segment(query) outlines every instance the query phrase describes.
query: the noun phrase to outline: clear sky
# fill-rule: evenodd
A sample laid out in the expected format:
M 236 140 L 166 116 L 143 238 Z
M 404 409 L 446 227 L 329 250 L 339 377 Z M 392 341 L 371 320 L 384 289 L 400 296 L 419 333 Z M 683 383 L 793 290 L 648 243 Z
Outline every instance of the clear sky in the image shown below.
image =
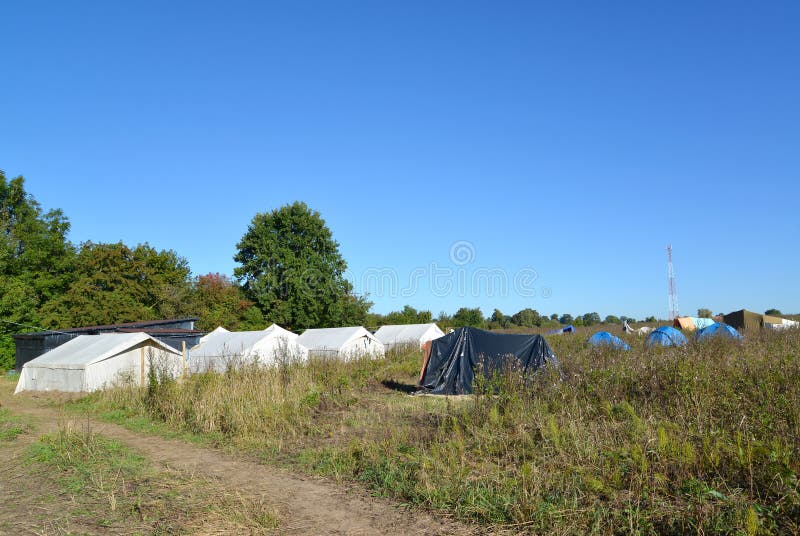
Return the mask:
M 173 249 L 188 259 L 194 273 L 233 273 L 235 246 L 254 215 L 300 199 L 322 214 L 342 248 L 358 292 L 369 292 L 379 313 L 409 304 L 438 313 L 466 305 L 511 313 L 528 306 L 543 312 L 667 316 L 666 244 L 673 244 L 680 310 L 688 315 L 705 306 L 717 313 L 740 308 L 800 312 L 798 199 L 800 190 L 800 3 L 795 1 L 621 2 L 451 1 L 353 2 L 3 2 L 0 11 L 0 165 L 9 176 L 25 175 L 28 188 L 45 208 L 61 207 L 72 221 L 72 241 L 123 241 Z

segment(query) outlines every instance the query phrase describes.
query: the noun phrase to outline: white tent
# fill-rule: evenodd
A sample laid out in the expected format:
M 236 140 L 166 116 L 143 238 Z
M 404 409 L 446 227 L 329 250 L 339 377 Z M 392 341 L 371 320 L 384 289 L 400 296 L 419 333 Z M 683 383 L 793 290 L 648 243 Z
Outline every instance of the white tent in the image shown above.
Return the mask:
M 375 336 L 388 349 L 398 346 L 409 345 L 416 345 L 421 349 L 423 344 L 427 342 L 443 336 L 444 332 L 434 323 L 428 323 L 426 324 L 388 325 L 382 326 L 376 331 Z
M 281 360 L 306 360 L 308 352 L 305 348 L 297 344 L 298 335 L 291 332 L 275 324 L 262 331 L 229 332 L 223 328 L 218 328 L 205 336 L 201 343 L 189 350 L 188 365 L 191 372 L 201 372 L 211 370 L 222 372 L 231 367 L 235 367 L 241 364 L 253 364 L 266 365 L 273 364 Z
M 773 323 L 769 323 L 765 322 L 764 325 L 767 329 L 778 330 L 784 330 L 789 329 L 796 328 L 800 327 L 800 322 L 795 321 L 787 319 L 781 319 L 781 324 Z
M 229 333 L 229 330 L 228 330 L 221 326 L 218 326 L 218 327 L 203 336 L 199 338 L 198 344 L 201 344 L 211 336 L 215 334 L 222 333 Z
M 385 347 L 378 339 L 363 327 L 344 327 L 334 328 L 309 329 L 299 336 L 298 343 L 308 349 L 310 357 L 336 358 L 346 360 L 362 357 L 383 357 L 385 353 Z
M 15 393 L 23 391 L 45 391 L 90 392 L 127 381 L 143 384 L 152 364 L 156 365 L 158 370 L 175 377 L 181 374 L 183 367 L 183 357 L 180 352 L 144 333 L 111 333 L 94 335 L 81 335 L 28 362 L 23 366 Z

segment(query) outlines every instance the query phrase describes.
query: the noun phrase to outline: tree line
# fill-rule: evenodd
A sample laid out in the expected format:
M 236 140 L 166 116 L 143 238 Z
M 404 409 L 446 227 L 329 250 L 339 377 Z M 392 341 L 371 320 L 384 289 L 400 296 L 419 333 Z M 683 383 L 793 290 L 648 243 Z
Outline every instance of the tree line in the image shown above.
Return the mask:
M 619 323 L 632 317 L 609 315 L 602 319 L 598 313 L 544 315 L 528 307 L 508 316 L 496 308 L 487 318 L 479 308 L 462 307 L 451 315 L 443 311 L 435 319 L 431 311 L 420 311 L 409 305 L 398 311 L 382 314 L 371 312 L 372 303 L 357 294 L 344 276 L 348 266 L 322 216 L 300 201 L 254 216 L 236 248 L 234 278 L 216 272 L 193 277 L 187 260 L 172 250 L 159 250 L 147 244 L 101 243 L 89 241 L 76 244 L 69 241 L 70 219 L 59 209 L 44 211 L 33 195 L 26 191 L 22 175 L 9 180 L 0 169 L 0 370 L 13 365 L 14 347 L 11 334 L 42 329 L 57 330 L 73 327 L 191 316 L 198 316 L 197 329 L 210 330 L 221 324 L 231 330 L 262 329 L 273 322 L 293 330 L 350 325 L 379 326 L 437 321 L 442 328 L 468 326 L 496 329 L 546 327 L 571 324 L 589 326 L 601 323 Z M 700 310 L 700 316 L 710 315 L 710 310 Z

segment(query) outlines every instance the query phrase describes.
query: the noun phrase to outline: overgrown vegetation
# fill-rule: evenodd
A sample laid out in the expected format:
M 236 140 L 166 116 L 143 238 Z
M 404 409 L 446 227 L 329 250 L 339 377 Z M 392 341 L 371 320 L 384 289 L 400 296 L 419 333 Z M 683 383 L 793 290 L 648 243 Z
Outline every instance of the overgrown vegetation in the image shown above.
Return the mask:
M 279 525 L 273 509 L 263 503 L 230 493 L 217 482 L 204 480 L 172 470 L 157 470 L 142 456 L 119 442 L 95 433 L 88 428 L 77 429 L 67 425 L 55 433 L 45 435 L 29 448 L 26 459 L 28 466 L 39 467 L 42 476 L 53 481 L 72 498 L 74 510 L 66 523 L 83 525 L 123 533 L 165 533 L 169 534 L 222 533 L 257 533 L 270 532 Z
M 736 532 L 744 534 L 793 533 L 800 531 L 800 362 L 800 332 L 752 335 L 742 344 L 722 340 L 676 349 L 644 349 L 641 340 L 629 339 L 633 352 L 598 351 L 585 348 L 582 337 L 552 337 L 550 341 L 561 361 L 565 380 L 546 373 L 527 385 L 510 376 L 479 382 L 474 397 L 407 397 L 419 371 L 419 357 L 415 352 L 395 353 L 380 361 L 319 362 L 193 376 L 183 383 L 156 382 L 144 389 L 130 387 L 96 394 L 81 402 L 119 420 L 145 418 L 204 437 L 226 447 L 242 449 L 331 478 L 359 481 L 382 494 L 490 524 L 511 525 L 515 531 L 577 533 L 639 533 Z

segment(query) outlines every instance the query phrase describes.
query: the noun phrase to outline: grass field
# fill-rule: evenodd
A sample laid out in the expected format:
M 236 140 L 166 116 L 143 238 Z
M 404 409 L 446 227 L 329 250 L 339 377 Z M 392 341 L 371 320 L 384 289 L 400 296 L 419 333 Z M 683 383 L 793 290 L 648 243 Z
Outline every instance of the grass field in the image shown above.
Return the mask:
M 782 534 L 800 532 L 800 332 L 751 334 L 743 344 L 720 340 L 679 349 L 644 349 L 640 339 L 630 338 L 631 352 L 598 351 L 584 347 L 585 334 L 548 338 L 561 361 L 563 378 L 551 371 L 526 384 L 513 376 L 495 378 L 479 385 L 474 397 L 409 396 L 420 370 L 417 352 L 392 353 L 384 360 L 347 363 L 319 362 L 193 376 L 184 382 L 154 381 L 146 388 L 123 387 L 87 396 L 72 406 L 136 428 L 175 434 L 258 455 L 261 459 L 344 481 L 355 481 L 401 501 L 520 532 L 681 534 L 694 533 Z

